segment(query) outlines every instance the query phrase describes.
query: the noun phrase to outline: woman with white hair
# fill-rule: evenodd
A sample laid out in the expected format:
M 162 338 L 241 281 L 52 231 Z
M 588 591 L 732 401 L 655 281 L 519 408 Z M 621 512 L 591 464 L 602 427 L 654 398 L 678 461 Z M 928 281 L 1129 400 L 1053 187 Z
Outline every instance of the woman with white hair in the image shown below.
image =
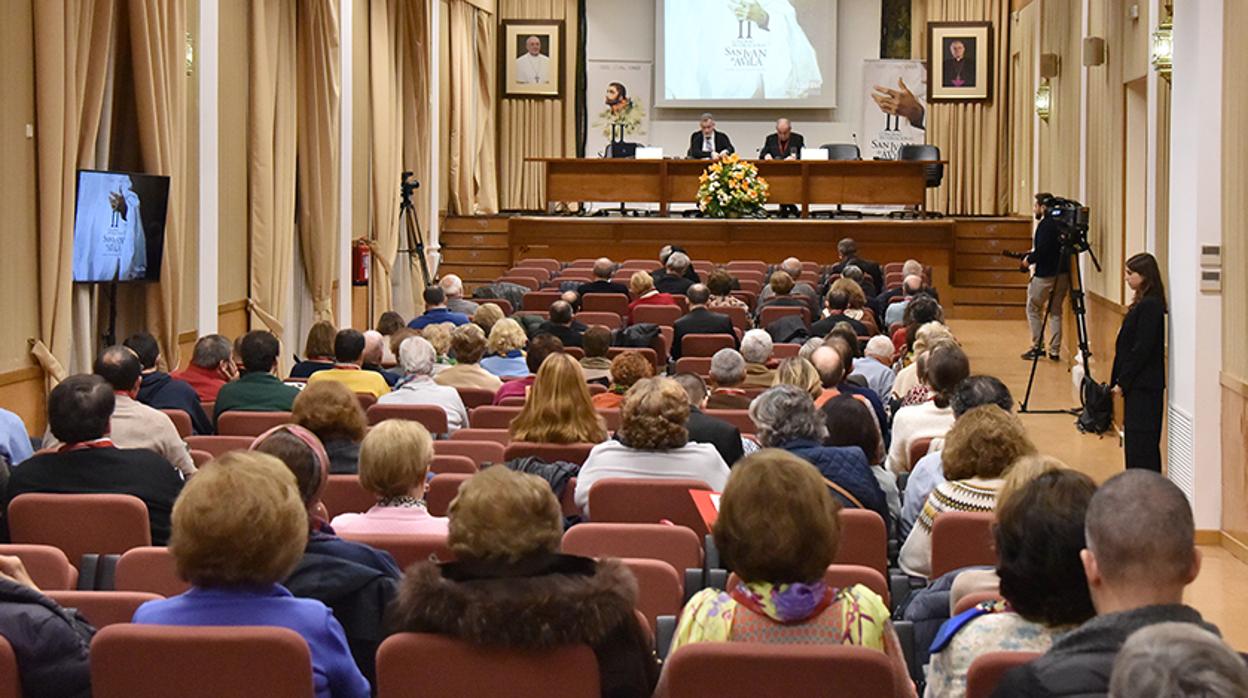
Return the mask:
M 1114 663 L 1109 692 L 1110 698 L 1125 698 L 1137 696 L 1202 696 L 1208 698 L 1230 698 L 1248 695 L 1248 667 L 1240 656 L 1222 640 L 1207 630 L 1189 623 L 1168 622 L 1153 624 L 1133 633 L 1122 647 Z
M 442 408 L 446 413 L 449 433 L 468 425 L 467 410 L 457 390 L 451 387 L 437 384 L 433 379 L 436 353 L 431 343 L 419 335 L 403 340 L 399 350 L 399 365 L 405 373 L 393 391 L 378 400 L 378 404 L 403 405 L 432 405 Z
M 771 358 L 774 347 L 772 337 L 765 330 L 755 329 L 746 332 L 741 341 L 740 353 L 746 363 L 746 370 L 745 387 L 771 387 L 775 382 L 775 370 L 767 366 L 767 362 Z

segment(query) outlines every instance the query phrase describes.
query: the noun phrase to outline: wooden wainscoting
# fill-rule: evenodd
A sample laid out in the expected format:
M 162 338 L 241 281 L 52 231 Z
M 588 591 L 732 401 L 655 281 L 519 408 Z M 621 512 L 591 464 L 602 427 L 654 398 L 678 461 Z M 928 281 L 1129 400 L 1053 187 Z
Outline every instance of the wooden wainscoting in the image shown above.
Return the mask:
M 40 366 L 34 365 L 0 374 L 0 406 L 13 412 L 21 418 L 31 434 L 41 435 L 46 427 L 46 397 L 44 372 Z
M 1221 374 L 1222 396 L 1221 420 L 1222 488 L 1222 528 L 1227 539 L 1225 547 L 1242 560 L 1248 563 L 1248 383 L 1224 372 Z

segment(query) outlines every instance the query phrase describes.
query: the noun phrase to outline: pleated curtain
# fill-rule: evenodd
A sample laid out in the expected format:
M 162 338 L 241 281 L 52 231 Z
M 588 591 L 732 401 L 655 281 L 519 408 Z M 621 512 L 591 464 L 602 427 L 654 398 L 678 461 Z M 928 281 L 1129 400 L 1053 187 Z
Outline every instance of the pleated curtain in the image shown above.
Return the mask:
M 450 95 L 449 158 L 448 212 L 452 215 L 487 215 L 497 213 L 499 208 L 495 159 L 496 23 L 492 4 L 480 0 L 449 0 L 448 5 Z

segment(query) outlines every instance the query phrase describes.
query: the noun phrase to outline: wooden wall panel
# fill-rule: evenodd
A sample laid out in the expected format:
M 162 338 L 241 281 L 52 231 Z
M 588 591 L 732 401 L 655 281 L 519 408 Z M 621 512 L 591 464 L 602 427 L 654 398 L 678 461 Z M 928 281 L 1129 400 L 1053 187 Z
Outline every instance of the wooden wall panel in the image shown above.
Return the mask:
M 1222 529 L 1243 546 L 1248 546 L 1248 488 L 1248 383 L 1228 378 L 1224 374 L 1222 386 Z
M 1243 211 L 1243 202 L 1248 199 L 1248 175 L 1243 168 L 1248 159 L 1248 137 L 1239 126 L 1248 115 L 1248 97 L 1240 88 L 1248 68 L 1248 44 L 1239 39 L 1248 25 L 1248 3 L 1229 1 L 1224 4 L 1223 83 L 1228 90 L 1223 95 L 1222 244 L 1223 264 L 1222 333 L 1222 526 L 1227 535 L 1248 546 L 1248 310 L 1248 280 L 1243 272 L 1248 266 L 1248 232 Z

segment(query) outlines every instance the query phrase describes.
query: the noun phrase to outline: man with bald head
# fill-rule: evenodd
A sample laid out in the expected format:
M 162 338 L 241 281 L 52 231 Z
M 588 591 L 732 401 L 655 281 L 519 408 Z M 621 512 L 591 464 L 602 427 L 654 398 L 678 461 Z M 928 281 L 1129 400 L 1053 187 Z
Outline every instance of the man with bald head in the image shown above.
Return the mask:
M 456 274 L 447 274 L 440 279 L 439 284 L 445 294 L 445 304 L 450 311 L 457 313 L 462 313 L 470 317 L 478 310 L 480 304 L 467 300 L 463 297 L 464 289 L 462 279 Z
M 393 388 L 399 380 L 399 376 L 382 368 L 384 336 L 376 330 L 367 330 L 362 333 L 365 341 L 365 346 L 361 366 L 363 370 L 375 372 L 381 375 L 386 382 L 388 387 Z
M 686 293 L 690 306 L 689 312 L 675 321 L 671 355 L 673 359 L 680 359 L 683 350 L 682 343 L 685 336 L 695 334 L 718 334 L 732 337 L 734 349 L 740 346 L 736 337 L 732 321 L 729 316 L 711 311 L 706 305 L 710 298 L 710 291 L 706 285 L 699 283 L 689 286 Z
M 800 158 L 801 150 L 804 146 L 804 137 L 800 134 L 792 132 L 791 124 L 788 118 L 781 118 L 777 120 L 774 133 L 768 135 L 760 152 L 761 159 L 794 160 Z
M 573 306 L 565 300 L 558 300 L 550 305 L 548 319 L 539 326 L 537 334 L 549 334 L 559 338 L 564 346 L 582 347 L 582 336 L 587 328 L 584 324 L 574 320 Z
M 796 257 L 788 257 L 779 264 L 774 271 L 782 271 L 786 273 L 796 282 L 789 295 L 797 295 L 807 302 L 812 318 L 817 318 L 822 307 L 822 300 L 817 290 L 806 282 L 798 281 L 803 271 L 803 263 Z M 760 292 L 757 303 L 760 308 L 777 295 L 768 283 Z
M 1155 472 L 1131 470 L 1113 477 L 1100 487 L 1090 501 L 1085 520 L 1086 547 L 1081 553 L 1083 568 L 1097 616 L 1057 640 L 1043 657 L 1006 674 L 993 696 L 1107 695 L 1113 663 L 1118 650 L 1133 632 L 1155 624 L 1175 622 L 1196 625 L 1218 635 L 1217 628 L 1203 620 L 1199 612 L 1183 603 L 1184 589 L 1198 577 L 1202 558 L 1195 545 L 1193 516 L 1187 498 L 1175 484 Z
M 610 280 L 616 266 L 612 260 L 606 257 L 601 257 L 596 260 L 593 266 L 594 281 L 583 284 L 577 288 L 577 292 L 581 298 L 590 293 L 612 293 L 628 295 L 629 291 L 627 285 L 611 282 Z

